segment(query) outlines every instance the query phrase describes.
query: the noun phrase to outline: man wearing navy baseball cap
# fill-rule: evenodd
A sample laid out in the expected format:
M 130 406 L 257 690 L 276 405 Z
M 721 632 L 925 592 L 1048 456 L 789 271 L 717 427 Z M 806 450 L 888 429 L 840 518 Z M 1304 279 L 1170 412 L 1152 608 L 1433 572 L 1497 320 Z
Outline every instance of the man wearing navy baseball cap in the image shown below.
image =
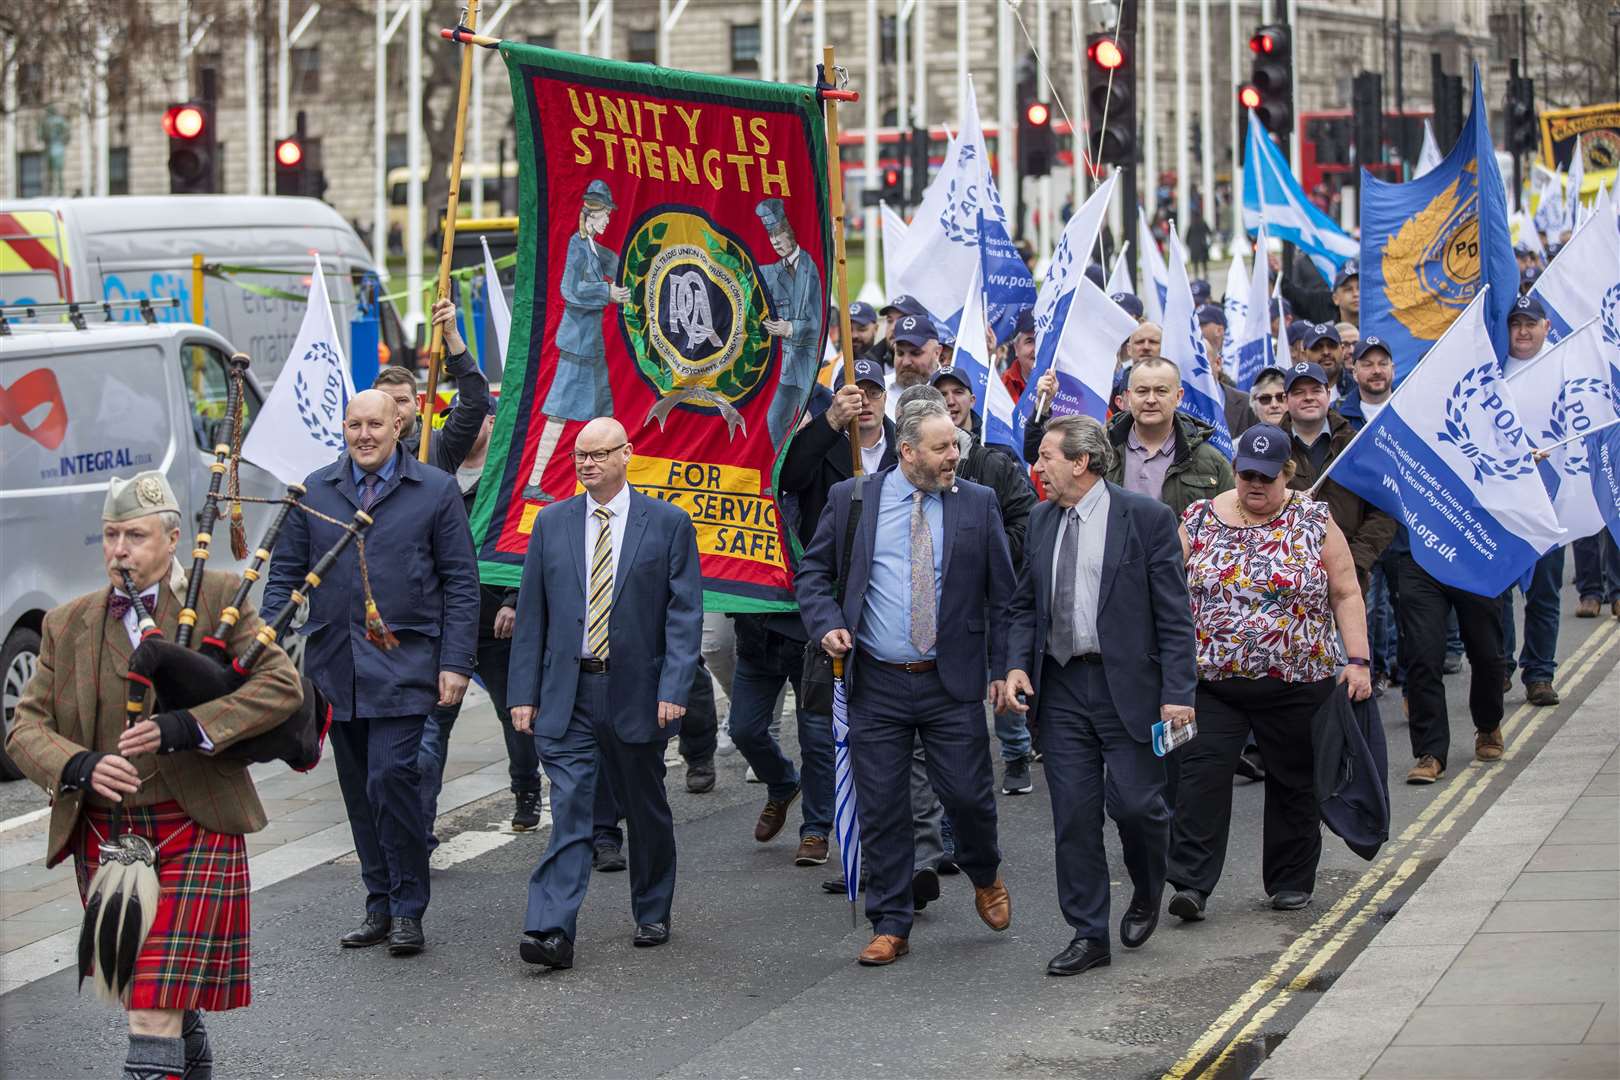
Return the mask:
M 1325 374 L 1330 404 L 1337 400 L 1342 390 L 1341 382 L 1342 368 L 1341 357 L 1342 339 L 1335 324 L 1330 322 L 1308 324 L 1300 343 L 1306 360 L 1320 366 Z
M 1331 296 L 1338 313 L 1338 321 L 1359 324 L 1359 261 L 1350 258 L 1336 273 Z
M 1550 329 L 1550 323 L 1543 302 L 1532 293 L 1517 297 L 1507 316 L 1509 334 L 1509 352 L 1502 365 L 1504 377 L 1511 376 L 1537 358 L 1545 348 Z
M 854 301 L 849 306 L 849 313 L 851 328 L 851 339 L 857 358 L 871 351 L 877 339 L 877 314 L 871 304 L 861 301 Z
M 1145 308 L 1140 298 L 1134 294 L 1127 292 L 1115 292 L 1109 299 L 1139 323 L 1145 320 Z

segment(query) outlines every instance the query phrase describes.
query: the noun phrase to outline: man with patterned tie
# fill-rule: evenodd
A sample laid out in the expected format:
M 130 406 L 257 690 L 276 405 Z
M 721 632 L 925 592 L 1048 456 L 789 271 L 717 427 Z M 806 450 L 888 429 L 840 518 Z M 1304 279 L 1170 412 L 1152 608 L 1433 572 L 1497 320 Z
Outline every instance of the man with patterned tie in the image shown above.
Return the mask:
M 1010 898 L 1001 878 L 992 772 L 984 710 L 987 670 L 1005 672 L 1006 613 L 1015 578 L 994 491 L 956 478 L 959 450 L 949 412 L 938 401 L 918 400 L 902 406 L 896 425 L 899 465 L 835 485 L 796 575 L 796 589 L 807 631 L 830 655 L 846 657 L 851 751 L 865 860 L 868 866 L 867 911 L 875 935 L 858 960 L 868 966 L 886 965 L 906 954 L 913 917 L 913 835 L 909 779 L 915 738 L 923 741 L 930 780 L 955 826 L 958 867 L 973 881 L 977 913 L 993 931 L 1010 926 Z M 1002 686 L 998 680 L 988 688 L 998 702 Z M 853 533 L 848 561 L 842 548 Z M 847 564 L 848 581 L 837 581 Z
M 702 581 L 694 527 L 684 510 L 634 491 L 626 480 L 632 449 L 623 426 L 606 416 L 581 428 L 574 447 L 575 472 L 585 492 L 546 508 L 536 518 L 524 564 L 514 631 L 508 697 L 515 730 L 533 732 L 543 767 L 551 781 L 552 833 L 548 847 L 531 877 L 520 955 L 525 962 L 562 970 L 573 966 L 577 916 L 591 872 L 595 785 L 606 782 L 628 822 L 634 946 L 651 947 L 668 942 L 675 870 L 673 821 L 664 786 L 666 743 L 679 729 L 702 651 Z

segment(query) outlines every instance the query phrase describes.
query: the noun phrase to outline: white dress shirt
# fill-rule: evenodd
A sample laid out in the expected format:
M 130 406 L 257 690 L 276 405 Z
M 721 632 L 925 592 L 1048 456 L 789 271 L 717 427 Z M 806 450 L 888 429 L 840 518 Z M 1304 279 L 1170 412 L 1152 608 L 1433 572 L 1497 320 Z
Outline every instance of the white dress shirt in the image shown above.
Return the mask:
M 1054 555 L 1052 594 L 1055 600 L 1058 575 L 1068 573 L 1075 575 L 1075 655 L 1101 652 L 1097 625 L 1101 582 L 1110 498 L 1106 483 L 1100 478 L 1075 507 L 1079 520 L 1079 534 L 1077 538 L 1078 560 L 1073 567 L 1062 567 Z M 1068 527 L 1067 512 L 1063 512 L 1055 539 L 1054 553 L 1061 551 L 1065 531 Z
M 882 461 L 887 448 L 886 436 L 880 435 L 878 441 L 871 447 L 861 446 L 860 450 L 863 464 L 863 472 L 867 475 L 875 474 L 880 470 Z
M 595 514 L 597 508 L 604 505 L 613 513 L 605 525 L 610 530 L 611 542 L 611 565 L 615 580 L 624 538 L 626 522 L 630 501 L 630 486 L 626 483 L 607 504 L 598 503 L 594 496 L 587 494 L 585 509 L 584 579 L 586 583 L 588 604 L 591 568 L 599 529 L 605 527 Z M 581 657 L 595 658 L 589 647 L 588 624 L 582 629 L 581 648 Z

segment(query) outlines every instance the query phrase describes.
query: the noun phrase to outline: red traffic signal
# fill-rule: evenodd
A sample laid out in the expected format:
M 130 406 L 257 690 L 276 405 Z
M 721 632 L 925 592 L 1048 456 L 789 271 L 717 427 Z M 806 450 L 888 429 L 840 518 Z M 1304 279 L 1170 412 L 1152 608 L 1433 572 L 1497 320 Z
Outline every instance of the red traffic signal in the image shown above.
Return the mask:
M 898 168 L 891 167 L 885 170 L 884 175 L 884 182 L 886 186 L 898 186 L 901 181 L 901 174 Z
M 1277 36 L 1272 32 L 1263 31 L 1252 35 L 1249 44 L 1251 50 L 1257 54 L 1268 55 L 1277 50 L 1279 43 Z
M 169 137 L 189 140 L 198 138 L 203 133 L 205 126 L 205 118 L 202 110 L 196 105 L 187 104 L 170 106 L 165 112 L 162 119 L 163 130 Z
M 1253 85 L 1245 85 L 1239 89 L 1239 101 L 1241 106 L 1246 109 L 1259 109 L 1263 102 L 1261 93 Z
M 1048 124 L 1050 117 L 1049 107 L 1044 103 L 1036 101 L 1028 106 L 1026 114 L 1028 123 L 1034 126 L 1042 126 Z
M 1120 67 L 1125 60 L 1123 51 L 1115 39 L 1107 37 L 1101 37 L 1094 41 L 1088 50 L 1091 61 L 1106 70 L 1112 71 Z
M 296 139 L 288 138 L 278 142 L 275 149 L 275 155 L 278 165 L 287 168 L 294 168 L 302 162 L 304 155 L 302 146 Z

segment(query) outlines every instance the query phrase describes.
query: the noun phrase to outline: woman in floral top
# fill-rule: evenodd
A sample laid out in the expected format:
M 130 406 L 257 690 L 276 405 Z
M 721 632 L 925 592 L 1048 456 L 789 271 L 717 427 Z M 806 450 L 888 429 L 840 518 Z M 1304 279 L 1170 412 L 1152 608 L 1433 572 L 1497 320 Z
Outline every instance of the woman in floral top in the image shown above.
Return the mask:
M 1199 681 L 1196 702 L 1198 735 L 1182 749 L 1167 878 L 1176 890 L 1168 909 L 1183 920 L 1199 920 L 1222 871 L 1230 823 L 1232 781 L 1244 742 L 1252 731 L 1266 767 L 1262 881 L 1275 909 L 1293 910 L 1310 904 L 1321 847 L 1318 812 L 1313 787 L 1312 718 L 1334 688 L 1340 638 L 1349 656 L 1338 681 L 1355 701 L 1371 695 L 1365 611 L 1349 546 L 1323 503 L 1286 487 L 1294 472 L 1289 434 L 1264 423 L 1245 430 L 1235 449 L 1236 489 L 1187 507 L 1181 529 L 1196 634 Z

